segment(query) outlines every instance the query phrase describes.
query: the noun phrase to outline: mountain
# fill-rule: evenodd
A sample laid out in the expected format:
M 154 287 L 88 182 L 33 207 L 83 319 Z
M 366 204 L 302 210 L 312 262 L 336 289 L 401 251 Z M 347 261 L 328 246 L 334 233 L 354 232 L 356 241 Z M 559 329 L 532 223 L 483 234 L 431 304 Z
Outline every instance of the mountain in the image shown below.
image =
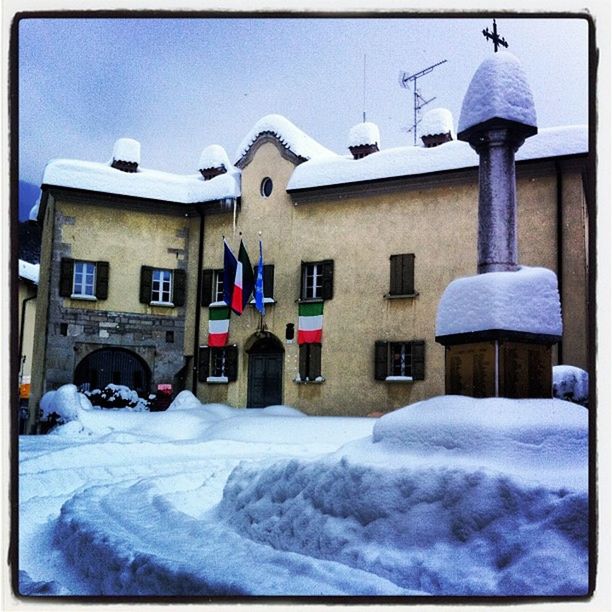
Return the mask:
M 40 194 L 40 186 L 20 180 L 18 182 L 19 212 L 19 220 L 24 221 L 29 219 L 29 214 L 32 207 L 34 205 Z

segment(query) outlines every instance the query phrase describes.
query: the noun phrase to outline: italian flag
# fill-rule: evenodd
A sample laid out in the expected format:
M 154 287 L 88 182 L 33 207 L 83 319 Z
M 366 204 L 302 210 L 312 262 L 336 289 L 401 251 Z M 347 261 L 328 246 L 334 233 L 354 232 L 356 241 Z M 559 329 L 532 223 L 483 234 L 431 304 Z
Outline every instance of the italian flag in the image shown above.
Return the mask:
M 322 339 L 323 313 L 323 302 L 303 303 L 299 304 L 298 339 L 298 344 L 321 343 Z
M 209 307 L 209 323 L 208 346 L 213 347 L 222 347 L 228 345 L 229 333 L 229 329 L 230 309 L 226 306 L 216 306 L 214 307 Z

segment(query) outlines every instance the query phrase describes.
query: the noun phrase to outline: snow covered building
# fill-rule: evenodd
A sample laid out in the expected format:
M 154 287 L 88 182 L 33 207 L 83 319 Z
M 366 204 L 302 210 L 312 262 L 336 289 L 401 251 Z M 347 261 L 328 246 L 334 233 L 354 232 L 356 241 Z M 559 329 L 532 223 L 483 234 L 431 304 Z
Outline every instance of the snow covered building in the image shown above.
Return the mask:
M 453 279 L 475 273 L 478 193 L 478 157 L 467 143 L 456 141 L 448 112 L 438 111 L 424 122 L 423 146 L 383 149 L 375 124 L 358 125 L 349 133 L 349 154 L 334 154 L 283 117 L 273 114 L 258 121 L 238 147 L 233 164 L 220 146 L 206 148 L 193 175 L 176 175 L 141 168 L 138 143 L 125 139 L 117 143 L 111 164 L 55 159 L 45 169 L 38 220 L 44 224 L 32 398 L 35 403 L 45 391 L 69 382 L 92 386 L 118 381 L 147 394 L 166 384 L 194 390 L 202 401 L 221 402 L 240 407 L 287 403 L 309 413 L 364 415 L 375 410 L 384 412 L 444 392 L 444 348 L 435 343 L 435 314 L 441 294 Z M 545 129 L 529 139 L 517 154 L 518 241 L 521 264 L 549 268 L 558 274 L 564 315 L 564 333 L 557 360 L 587 369 L 589 180 L 588 132 L 585 125 Z M 223 292 L 223 237 L 236 252 L 241 238 L 256 265 L 260 238 L 263 246 L 266 313 L 263 320 L 252 305 L 229 319 L 229 340 L 221 347 L 208 346 L 208 335 L 218 321 Z M 300 345 L 297 334 L 309 314 L 323 332 L 320 341 Z

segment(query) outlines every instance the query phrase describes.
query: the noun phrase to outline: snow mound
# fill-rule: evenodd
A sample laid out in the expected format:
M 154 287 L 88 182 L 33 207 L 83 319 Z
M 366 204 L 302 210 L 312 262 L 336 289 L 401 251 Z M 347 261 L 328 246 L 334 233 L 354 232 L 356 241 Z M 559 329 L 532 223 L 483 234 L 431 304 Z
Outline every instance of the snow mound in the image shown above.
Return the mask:
M 282 405 L 277 405 L 275 406 L 269 406 L 262 409 L 262 414 L 273 416 L 284 416 L 305 417 L 306 415 L 302 412 L 294 407 Z
M 181 410 L 198 409 L 202 409 L 202 404 L 192 392 L 188 390 L 183 390 L 178 394 L 167 409 L 167 411 Z
M 436 335 L 441 336 L 487 330 L 509 330 L 558 336 L 562 336 L 562 325 L 560 301 L 555 272 L 542 268 L 531 268 L 523 266 L 518 271 L 508 272 L 493 272 L 457 279 L 450 283 L 443 293 L 438 307 L 436 325 Z
M 566 365 L 553 366 L 553 396 L 557 398 L 583 404 L 588 403 L 589 393 L 589 380 L 588 373 L 582 369 L 574 366 Z
M 442 108 L 437 108 L 429 111 L 424 115 L 419 125 L 421 136 L 428 136 L 441 135 L 449 133 L 453 134 L 454 130 L 453 125 L 453 118 L 451 113 L 448 109 Z
M 53 420 L 52 414 L 57 415 L 57 422 L 61 424 L 79 420 L 84 410 L 92 410 L 93 408 L 86 396 L 79 392 L 76 386 L 72 384 L 68 384 L 60 387 L 59 389 L 50 391 L 44 394 L 40 401 L 41 419 L 43 421 Z
M 140 163 L 140 159 L 141 147 L 140 142 L 130 138 L 121 138 L 116 140 L 113 147 L 113 159 L 117 161 L 131 162 L 138 164 Z
M 238 148 L 234 157 L 237 162 L 243 157 L 261 134 L 270 133 L 276 136 L 284 146 L 296 155 L 307 160 L 318 157 L 333 155 L 331 151 L 321 145 L 283 116 L 276 114 L 271 114 L 264 117 L 258 121 L 243 139 Z
M 352 127 L 349 132 L 348 143 L 348 148 L 364 145 L 378 145 L 380 148 L 380 134 L 378 126 L 371 122 L 362 122 Z
M 200 157 L 198 167 L 201 170 L 224 167 L 226 170 L 232 167 L 228 156 L 224 148 L 219 145 L 210 145 L 203 150 Z
M 460 133 L 482 123 L 496 118 L 515 122 L 532 127 L 537 127 L 536 113 L 532 93 L 520 61 L 512 54 L 506 51 L 501 51 L 490 56 L 482 62 L 476 71 L 471 81 L 463 101 L 458 130 Z
M 18 266 L 18 271 L 19 277 L 30 281 L 36 284 L 39 282 L 40 264 L 33 264 L 24 260 L 19 259 Z

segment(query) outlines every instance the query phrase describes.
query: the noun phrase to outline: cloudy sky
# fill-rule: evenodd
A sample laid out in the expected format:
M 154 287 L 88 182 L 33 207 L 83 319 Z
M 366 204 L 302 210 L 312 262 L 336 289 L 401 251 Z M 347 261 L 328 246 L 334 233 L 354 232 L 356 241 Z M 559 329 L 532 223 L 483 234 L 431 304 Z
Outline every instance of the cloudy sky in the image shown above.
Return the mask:
M 480 30 L 492 27 L 492 18 L 475 19 L 355 18 L 312 19 L 296 18 L 71 19 L 27 18 L 19 22 L 19 174 L 21 179 L 39 185 L 46 161 L 56 157 L 108 161 L 114 140 L 125 135 L 142 143 L 141 163 L 145 167 L 187 174 L 195 172 L 199 153 L 208 144 L 221 144 L 232 158 L 242 138 L 257 120 L 268 113 L 281 113 L 332 151 L 345 152 L 348 130 L 362 119 L 363 110 L 380 128 L 383 149 L 412 143 L 412 90 L 399 87 L 400 70 L 413 74 L 443 60 L 448 61 L 417 81 L 423 98 L 437 97 L 424 110 L 442 106 L 452 111 L 457 126 L 463 96 L 478 65 L 493 49 Z M 522 63 L 533 91 L 540 127 L 588 122 L 588 26 L 583 19 L 541 19 L 499 18 L 496 25 Z

